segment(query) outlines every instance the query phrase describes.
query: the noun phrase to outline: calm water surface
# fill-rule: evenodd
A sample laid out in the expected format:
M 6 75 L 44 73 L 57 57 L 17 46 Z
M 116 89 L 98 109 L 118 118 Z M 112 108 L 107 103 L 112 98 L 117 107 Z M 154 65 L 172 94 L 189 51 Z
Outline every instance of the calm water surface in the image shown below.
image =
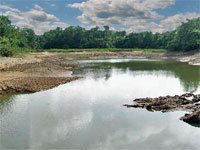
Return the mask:
M 179 119 L 185 112 L 162 113 L 160 112 L 151 112 L 141 109 L 134 109 L 121 106 L 126 103 L 131 103 L 133 99 L 143 97 L 153 97 L 180 94 L 193 91 L 200 94 L 200 67 L 194 66 L 190 66 L 185 63 L 181 63 L 173 61 L 139 60 L 119 59 L 113 60 L 85 60 L 74 62 L 80 65 L 74 74 L 83 76 L 84 78 L 58 87 L 50 90 L 33 94 L 11 95 L 0 97 L 0 149 L 59 149 L 101 149 L 105 150 L 128 149 L 141 149 L 154 150 L 167 149 L 165 150 L 177 149 L 200 150 L 200 128 L 195 127 L 181 121 Z

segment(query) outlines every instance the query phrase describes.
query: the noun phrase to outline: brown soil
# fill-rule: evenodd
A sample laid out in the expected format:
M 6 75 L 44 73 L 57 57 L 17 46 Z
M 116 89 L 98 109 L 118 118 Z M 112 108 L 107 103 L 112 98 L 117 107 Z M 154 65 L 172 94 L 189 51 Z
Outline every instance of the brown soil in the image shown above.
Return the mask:
M 12 93 L 21 92 L 37 92 L 43 90 L 49 89 L 68 82 L 78 79 L 78 77 L 73 77 L 72 78 L 71 73 L 75 65 L 67 63 L 66 61 L 62 59 L 59 55 L 44 53 L 40 53 L 36 54 L 30 54 L 23 57 L 25 58 L 0 58 L 0 94 Z
M 182 61 L 187 62 L 192 65 L 200 65 L 200 51 L 196 51 L 185 53 L 170 53 L 148 52 L 142 52 L 136 51 L 134 52 L 84 52 L 62 53 L 33 53 L 11 58 L 0 57 L 0 95 L 2 94 L 20 92 L 37 92 L 43 90 L 49 89 L 68 82 L 78 79 L 78 77 L 74 77 L 71 75 L 75 65 L 68 63 L 69 60 L 84 59 L 104 59 L 127 58 L 138 58 L 169 59 L 167 58 L 176 59 Z M 197 103 L 198 99 L 191 101 L 186 99 L 187 95 L 183 95 L 181 96 L 176 96 L 172 97 L 168 96 L 164 97 L 160 97 L 155 99 L 148 98 L 144 99 L 136 99 L 134 104 L 124 106 L 131 107 L 138 107 L 145 108 L 152 111 L 159 111 L 166 112 L 170 111 L 181 110 L 193 112 L 192 114 L 187 114 L 183 117 L 181 119 L 187 122 L 192 123 L 199 123 L 200 110 L 200 104 Z
M 21 91 L 19 92 L 24 92 L 29 91 L 34 92 L 51 88 L 64 83 L 77 79 L 77 78 L 71 76 L 73 69 L 76 66 L 67 62 L 70 60 L 83 59 L 104 59 L 127 58 L 141 58 L 164 59 L 171 58 L 187 61 L 196 62 L 190 64 L 200 63 L 200 52 L 196 51 L 191 53 L 172 53 L 150 52 L 146 52 L 136 51 L 134 52 L 82 52 L 60 53 L 50 53 L 46 52 L 40 53 L 33 53 L 20 56 L 7 58 L 5 57 L 0 57 L 0 93 L 11 93 Z

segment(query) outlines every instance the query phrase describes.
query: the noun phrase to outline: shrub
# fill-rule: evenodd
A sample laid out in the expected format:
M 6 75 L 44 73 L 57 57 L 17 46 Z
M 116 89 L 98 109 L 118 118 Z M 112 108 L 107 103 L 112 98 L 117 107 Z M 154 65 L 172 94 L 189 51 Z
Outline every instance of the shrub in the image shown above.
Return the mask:
M 0 50 L 0 55 L 6 57 L 8 57 L 13 56 L 13 52 L 6 47 L 1 47 Z

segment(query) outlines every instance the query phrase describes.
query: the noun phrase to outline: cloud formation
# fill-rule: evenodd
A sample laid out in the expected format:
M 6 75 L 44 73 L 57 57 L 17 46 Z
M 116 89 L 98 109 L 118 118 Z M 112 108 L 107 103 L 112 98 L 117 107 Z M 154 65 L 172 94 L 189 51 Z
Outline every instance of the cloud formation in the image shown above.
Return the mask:
M 200 17 L 200 13 L 190 12 L 184 12 L 170 16 L 163 16 L 169 13 L 164 13 L 160 14 L 158 10 L 162 10 L 175 4 L 176 0 L 88 0 L 86 1 L 77 3 L 67 4 L 69 10 L 69 7 L 77 9 L 83 12 L 76 18 L 81 22 L 81 26 L 88 28 L 96 26 L 100 26 L 109 25 L 111 29 L 126 30 L 128 33 L 133 32 L 151 31 L 155 33 L 156 32 L 160 32 L 160 33 L 173 30 L 177 27 L 183 22 L 189 19 Z M 51 29 L 54 29 L 58 26 L 64 28 L 68 26 L 68 24 L 60 21 L 58 17 L 50 13 L 45 12 L 45 11 L 40 5 L 36 5 L 31 9 L 25 12 L 15 8 L 10 7 L 6 5 L 0 5 L 0 12 L 3 12 L 3 14 L 9 16 L 13 23 L 14 24 L 22 28 L 25 27 L 34 29 L 37 34 L 41 34 Z M 48 3 L 48 7 L 57 7 L 57 5 Z
M 101 1 L 97 0 L 87 0 L 89 1 L 78 3 L 74 3 L 67 6 L 78 9 L 83 13 L 76 18 L 84 24 L 94 24 L 100 26 L 108 25 L 112 27 L 117 25 L 122 26 L 129 32 L 153 31 L 154 32 L 163 32 L 174 29 L 188 18 L 191 19 L 199 16 L 198 14 L 194 13 L 179 14 L 166 18 L 164 16 L 157 13 L 156 10 L 160 9 L 164 9 L 170 6 L 175 4 L 175 0 L 105 0 Z M 169 22 L 172 26 L 165 24 Z M 160 21 L 160 23 L 154 23 Z
M 164 16 L 160 15 L 153 10 L 156 9 L 162 9 L 166 7 L 174 4 L 175 0 L 164 0 L 166 1 L 160 0 L 110 0 L 106 0 L 102 1 L 96 0 L 89 0 L 86 2 L 70 4 L 69 6 L 73 8 L 78 8 L 82 13 L 82 15 L 77 17 L 79 20 L 85 24 L 94 23 L 102 25 L 108 24 L 106 25 L 113 24 L 113 22 L 119 23 L 118 24 L 131 19 L 142 19 L 146 20 L 153 19 L 159 19 L 163 17 Z
M 4 5 L 0 5 L 0 9 L 6 10 L 5 11 L 3 14 L 7 16 L 13 21 L 14 21 L 14 25 L 15 25 L 22 28 L 30 28 L 34 30 L 36 34 L 42 34 L 47 31 L 53 29 L 54 29 L 58 26 L 64 28 L 70 25 L 66 24 L 68 23 L 60 22 L 59 20 L 55 15 L 47 13 L 43 10 L 43 8 L 38 5 L 34 5 L 34 7 L 28 11 L 27 12 L 23 12 L 17 9 Z
M 173 16 L 171 16 L 161 20 L 160 23 L 156 23 L 152 21 L 153 22 L 148 22 L 144 20 L 140 20 L 130 21 L 124 22 L 124 25 L 128 27 L 122 29 L 125 30 L 128 32 L 137 32 L 148 31 L 152 31 L 154 33 L 158 32 L 161 33 L 173 30 L 175 29 L 183 23 L 181 22 L 185 22 L 188 20 L 186 19 L 191 19 L 200 17 L 200 15 L 196 13 L 180 13 L 182 14 L 177 14 Z

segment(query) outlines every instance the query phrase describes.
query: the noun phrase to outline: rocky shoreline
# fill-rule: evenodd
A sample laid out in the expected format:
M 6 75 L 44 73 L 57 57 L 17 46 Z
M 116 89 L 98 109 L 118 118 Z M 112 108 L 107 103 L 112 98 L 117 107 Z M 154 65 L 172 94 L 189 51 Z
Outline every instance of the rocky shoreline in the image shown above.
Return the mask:
M 37 54 L 38 55 L 33 54 L 33 56 L 27 56 L 28 58 L 32 58 L 31 60 L 23 59 L 25 61 L 19 61 L 22 60 L 20 58 L 17 62 L 15 57 L 13 61 L 9 61 L 6 63 L 1 63 L 0 68 L 0 95 L 4 94 L 21 93 L 32 93 L 50 89 L 59 85 L 64 84 L 80 78 L 71 76 L 72 71 L 75 66 L 75 65 L 68 63 L 59 56 L 61 55 L 56 55 L 48 54 L 44 56 L 45 55 Z M 6 58 L 9 59 L 13 59 L 11 58 Z
M 200 65 L 200 52 L 198 51 L 186 53 L 170 53 L 148 52 L 150 53 L 136 51 L 134 52 L 91 52 L 55 53 L 34 53 L 28 54 L 22 57 L 8 58 L 0 57 L 0 95 L 4 94 L 21 93 L 29 93 L 38 92 L 44 90 L 50 89 L 59 85 L 63 84 L 79 79 L 79 77 L 73 77 L 72 74 L 73 70 L 76 66 L 68 62 L 72 60 L 89 59 L 111 59 L 128 58 L 132 59 L 136 58 L 161 59 L 175 59 L 179 61 L 187 62 L 192 65 Z M 127 104 L 123 106 L 138 108 L 145 108 L 150 111 L 160 111 L 164 112 L 175 111 L 187 111 L 191 113 L 181 117 L 181 120 L 190 123 L 200 124 L 200 95 L 198 95 L 189 93 L 178 96 L 168 96 L 156 98 L 151 98 L 135 99 L 133 104 Z
M 8 58 L 4 57 L 0 57 L 0 95 L 2 94 L 20 92 L 35 92 L 52 88 L 53 87 L 78 79 L 78 77 L 74 77 L 71 75 L 75 66 L 68 62 L 72 60 L 89 59 L 121 59 L 119 58 L 134 59 L 144 58 L 151 59 L 175 59 L 179 61 L 184 61 L 189 63 L 193 65 L 200 64 L 200 52 L 198 51 L 186 53 L 178 53 L 148 52 L 136 51 L 130 52 L 81 52 L 59 53 L 50 53 L 46 52 L 40 53 L 33 53 L 27 54 L 17 57 L 12 57 Z
M 188 123 L 193 124 L 200 124 L 200 94 L 194 95 L 196 94 L 188 93 L 182 95 L 168 96 L 161 96 L 157 98 L 143 98 L 135 99 L 133 104 L 126 104 L 122 106 L 137 108 L 144 108 L 149 111 L 153 112 L 154 111 L 160 111 L 164 113 L 166 112 L 177 111 L 183 111 L 192 112 L 189 114 L 184 114 L 186 115 L 180 118 L 180 119 Z
M 0 94 L 17 93 L 32 93 L 41 91 L 53 88 L 59 85 L 67 83 L 72 81 L 75 80 L 79 79 L 79 77 L 24 77 L 23 79 L 21 78 L 16 78 L 11 80 L 7 80 L 0 83 Z

